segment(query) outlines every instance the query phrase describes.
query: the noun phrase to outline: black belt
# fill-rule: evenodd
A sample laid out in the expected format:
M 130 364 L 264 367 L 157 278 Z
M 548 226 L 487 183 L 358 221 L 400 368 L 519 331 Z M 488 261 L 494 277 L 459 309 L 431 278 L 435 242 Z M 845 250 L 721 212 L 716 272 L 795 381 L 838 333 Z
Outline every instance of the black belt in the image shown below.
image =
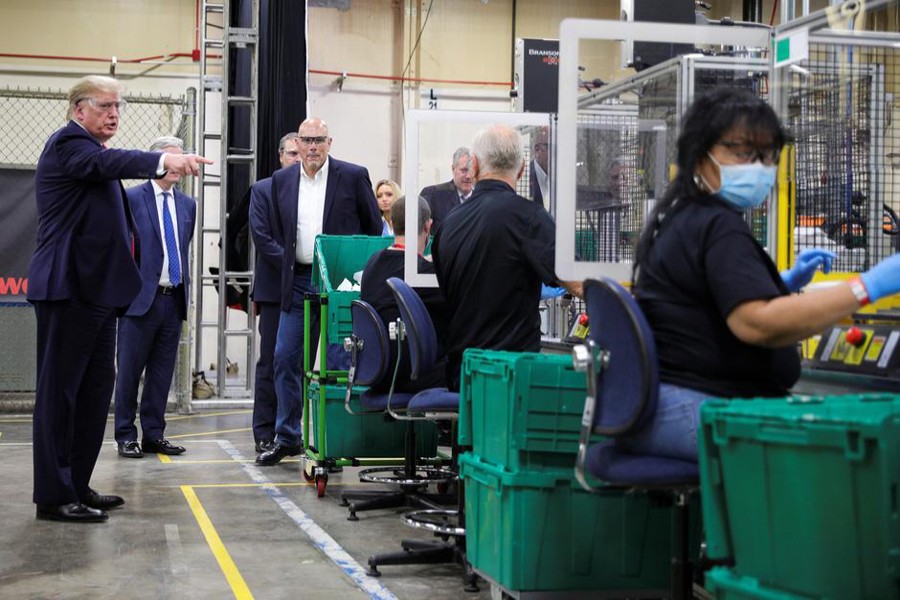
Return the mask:
M 163 295 L 170 296 L 175 294 L 177 290 L 181 288 L 180 284 L 179 286 L 157 286 L 157 293 Z
M 300 275 L 307 274 L 311 273 L 312 265 L 296 262 L 294 264 L 293 271 L 295 275 Z

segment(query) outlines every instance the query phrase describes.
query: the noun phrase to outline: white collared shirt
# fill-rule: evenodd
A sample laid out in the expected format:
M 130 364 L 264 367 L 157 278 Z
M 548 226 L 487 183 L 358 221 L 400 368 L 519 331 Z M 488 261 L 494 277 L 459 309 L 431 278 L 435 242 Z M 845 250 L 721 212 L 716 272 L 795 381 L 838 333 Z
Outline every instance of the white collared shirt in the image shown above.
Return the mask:
M 548 175 L 536 161 L 533 161 L 534 172 L 540 189 L 541 195 L 546 205 L 549 201 L 549 194 Z M 534 192 L 532 189 L 532 195 Z
M 163 251 L 163 259 L 159 282 L 160 286 L 168 287 L 172 285 L 169 275 L 169 258 L 165 238 L 165 230 L 163 222 L 163 190 L 156 182 L 151 180 L 151 184 L 153 188 L 155 197 L 161 244 Z M 178 232 L 178 220 L 176 215 L 176 211 L 174 197 L 174 187 L 167 192 L 168 196 L 168 205 L 172 221 L 176 245 L 180 258 L 180 244 Z M 184 265 L 179 264 L 181 277 L 184 282 Z
M 306 173 L 301 162 L 299 190 L 298 195 L 297 240 L 295 254 L 295 261 L 304 264 L 312 264 L 313 260 L 315 237 L 322 233 L 327 182 L 330 158 L 326 158 L 325 162 L 312 179 Z

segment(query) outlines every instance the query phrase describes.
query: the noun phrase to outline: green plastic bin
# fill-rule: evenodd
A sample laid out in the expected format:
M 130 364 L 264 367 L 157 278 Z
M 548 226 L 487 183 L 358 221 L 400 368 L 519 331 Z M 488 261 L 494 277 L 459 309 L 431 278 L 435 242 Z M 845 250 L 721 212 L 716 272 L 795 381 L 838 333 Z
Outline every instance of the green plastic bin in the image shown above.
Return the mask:
M 808 600 L 807 596 L 800 596 L 761 585 L 755 578 L 737 575 L 725 567 L 716 567 L 705 574 L 705 587 L 714 600 Z
M 885 394 L 861 395 L 707 402 L 701 410 L 700 451 L 703 514 L 707 532 L 707 553 L 713 559 L 734 557 L 734 574 L 757 579 L 761 585 L 810 598 L 857 599 L 900 599 L 900 520 L 897 495 L 900 482 L 900 396 Z
M 312 275 L 312 286 L 323 295 L 323 301 L 327 302 L 327 330 L 326 338 L 329 343 L 342 344 L 345 337 L 349 336 L 352 330 L 351 307 L 352 301 L 359 298 L 359 291 L 338 291 L 337 289 L 345 278 L 351 283 L 355 283 L 354 274 L 363 270 L 370 257 L 377 252 L 392 245 L 394 237 L 321 235 L 316 238 L 314 252 Z
M 581 489 L 571 470 L 513 472 L 491 464 L 469 452 L 459 456 L 460 475 L 465 479 L 466 556 L 474 568 L 506 589 L 521 591 L 643 591 L 640 597 L 663 597 L 668 595 L 671 552 L 671 508 L 651 495 L 612 488 L 593 494 Z
M 319 383 L 314 381 L 308 384 L 307 392 L 310 403 L 311 430 L 310 445 L 315 448 L 319 459 L 330 458 L 375 458 L 404 457 L 406 422 L 389 419 L 382 413 L 352 415 L 347 412 L 344 405 L 346 387 L 325 385 L 324 424 L 324 444 L 320 439 L 319 425 L 322 405 Z M 437 431 L 434 421 L 415 422 L 417 457 L 434 457 L 437 453 Z M 362 411 L 359 401 L 359 394 L 366 388 L 354 389 L 351 404 L 354 411 Z
M 571 357 L 567 355 L 511 352 L 469 349 L 464 354 L 461 382 L 458 443 L 463 446 L 471 446 L 472 452 L 483 460 L 516 471 L 527 468 L 538 469 L 573 468 L 586 394 L 586 376 L 574 370 Z

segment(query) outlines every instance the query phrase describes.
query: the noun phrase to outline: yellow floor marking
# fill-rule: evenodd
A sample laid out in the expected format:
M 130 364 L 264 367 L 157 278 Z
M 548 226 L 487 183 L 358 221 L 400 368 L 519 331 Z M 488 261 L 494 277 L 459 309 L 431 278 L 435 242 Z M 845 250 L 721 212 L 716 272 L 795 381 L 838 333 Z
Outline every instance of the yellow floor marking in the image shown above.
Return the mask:
M 173 462 L 170 456 L 164 454 L 158 453 L 157 455 L 161 463 L 171 463 Z
M 189 487 L 196 488 L 228 488 L 251 487 L 289 487 L 310 486 L 315 484 L 303 482 L 298 482 L 281 483 L 239 483 L 217 484 L 194 484 Z
M 235 596 L 239 600 L 252 600 L 253 596 L 226 549 L 195 492 L 193 486 L 183 485 L 179 487 L 186 498 L 203 534 Z
M 0 419 L 0 423 L 31 423 L 32 419 L 11 418 L 9 419 Z
M 186 434 L 172 435 L 167 436 L 167 439 L 185 438 L 190 437 L 211 435 L 215 435 L 225 433 L 244 432 L 251 431 L 250 427 L 243 428 L 224 430 L 215 431 L 207 432 L 202 432 Z
M 165 420 L 168 422 L 178 420 L 183 420 L 187 419 L 211 417 L 224 416 L 239 414 L 251 414 L 253 409 L 242 410 L 212 413 L 199 413 L 188 415 L 182 415 L 170 417 Z
M 240 461 L 233 459 L 181 459 L 166 461 L 175 464 L 211 464 L 222 463 L 220 464 L 229 463 L 255 463 L 255 459 L 248 458 Z M 297 463 L 302 462 L 298 459 L 284 459 L 278 464 L 285 463 Z

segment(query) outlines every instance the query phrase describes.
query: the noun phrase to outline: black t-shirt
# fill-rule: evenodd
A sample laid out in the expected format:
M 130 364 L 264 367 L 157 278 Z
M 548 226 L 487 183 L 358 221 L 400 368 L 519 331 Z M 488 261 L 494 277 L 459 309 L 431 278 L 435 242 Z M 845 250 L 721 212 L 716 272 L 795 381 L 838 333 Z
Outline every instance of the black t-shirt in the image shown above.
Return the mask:
M 714 196 L 703 196 L 679 201 L 662 221 L 646 262 L 639 271 L 635 295 L 653 330 L 659 358 L 661 380 L 723 397 L 784 396 L 800 376 L 800 358 L 795 346 L 773 349 L 746 344 L 733 335 L 725 322 L 731 311 L 744 301 L 769 299 L 789 293 L 772 261 L 752 235 L 741 214 Z
M 366 264 L 361 279 L 360 299 L 372 305 L 386 325 L 401 316 L 393 292 L 386 282 L 391 277 L 404 278 L 404 253 L 401 249 L 389 248 L 374 254 Z M 446 369 L 445 360 L 441 359 L 433 371 L 420 374 L 414 383 L 410 381 L 410 367 L 408 343 L 404 341 L 395 387 L 397 391 L 412 392 L 433 387 L 446 387 L 445 375 Z M 442 358 L 444 353 L 441 343 L 446 333 L 446 303 L 442 291 L 438 288 L 414 288 L 426 306 L 435 328 L 439 345 L 438 356 Z M 372 391 L 385 392 L 389 389 L 397 360 L 396 341 L 390 341 L 391 360 L 387 375 L 380 381 L 371 386 Z M 434 273 L 434 265 L 420 256 L 418 267 L 420 273 Z
M 463 351 L 468 347 L 517 351 L 540 351 L 540 322 L 539 307 L 541 283 L 557 284 L 554 272 L 555 226 L 549 214 L 542 206 L 517 195 L 508 184 L 495 180 L 484 180 L 477 183 L 470 199 L 447 215 L 435 235 L 432 251 L 439 284 L 445 295 L 450 313 L 446 343 L 450 368 L 449 373 L 451 390 L 459 387 L 459 369 Z

